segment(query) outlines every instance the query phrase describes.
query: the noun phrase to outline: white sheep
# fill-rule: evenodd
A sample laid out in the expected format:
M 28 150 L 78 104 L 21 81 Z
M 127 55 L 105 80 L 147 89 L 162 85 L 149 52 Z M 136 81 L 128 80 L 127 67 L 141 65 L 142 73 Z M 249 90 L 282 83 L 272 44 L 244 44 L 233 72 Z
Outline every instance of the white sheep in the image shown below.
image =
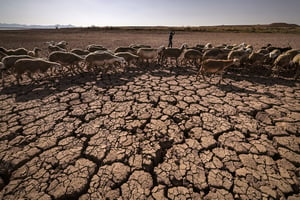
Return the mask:
M 123 52 L 128 52 L 136 55 L 137 53 L 137 49 L 130 47 L 117 47 L 114 51 L 114 53 Z
M 0 64 L 0 68 L 2 83 L 2 87 L 4 84 L 4 65 L 1 61 Z
M 106 72 L 108 71 L 108 67 L 114 66 L 113 67 L 112 69 L 116 71 L 116 67 L 120 66 L 123 67 L 124 67 L 126 62 L 124 58 L 116 56 L 106 52 L 101 52 L 103 53 L 92 53 L 88 54 L 85 58 L 85 60 L 87 67 L 88 71 L 91 71 L 91 69 L 94 69 L 95 72 L 100 65 L 104 70 Z
M 211 59 L 226 59 L 228 55 L 228 53 L 231 51 L 228 49 L 221 49 L 217 48 L 214 48 L 206 50 L 203 54 L 203 56 L 202 60 Z
M 50 53 L 48 59 L 50 60 L 48 61 L 60 63 L 61 65 L 66 67 L 68 70 L 69 71 L 73 72 L 74 73 L 78 73 L 75 71 L 83 72 L 82 66 L 81 68 L 79 65 L 79 63 L 84 60 L 82 57 L 74 53 L 68 52 L 57 51 Z
M 1 51 L 0 52 L 0 59 L 1 61 L 3 57 L 8 56 L 7 54 Z
M 214 74 L 218 73 L 221 75 L 220 79 L 218 83 L 220 83 L 221 82 L 223 78 L 223 74 L 225 69 L 232 65 L 239 65 L 239 61 L 238 59 L 226 60 L 210 59 L 206 59 L 208 60 L 203 61 L 201 65 L 201 67 L 198 72 L 196 78 L 197 80 L 200 74 L 201 73 L 204 80 L 206 81 L 204 74 L 207 73 L 214 73 Z
M 189 62 L 191 64 L 195 65 L 200 64 L 202 57 L 202 53 L 200 51 L 193 49 L 188 49 L 184 51 L 183 51 L 179 58 L 179 59 L 181 62 L 182 65 L 183 61 L 186 66 L 187 62 Z
M 107 50 L 106 48 L 101 45 L 93 44 L 91 44 L 87 46 L 86 49 L 90 52 L 94 52 L 100 50 L 104 51 Z
M 142 48 L 151 48 L 151 46 L 150 45 L 138 44 L 132 44 L 128 46 L 131 48 L 137 49 Z
M 9 55 L 11 56 L 6 56 L 2 58 L 1 62 L 3 63 L 3 70 L 7 73 L 9 74 L 13 68 L 16 61 L 20 59 L 27 58 L 34 58 L 28 55 Z
M 33 58 L 33 57 L 26 55 L 9 55 L 11 56 L 6 56 L 2 58 L 1 63 L 2 61 L 2 67 L 1 71 L 2 77 L 2 87 L 5 83 L 5 80 L 6 76 L 7 76 L 13 72 L 15 66 L 15 62 L 20 59 L 27 58 Z
M 67 42 L 63 40 L 64 41 L 57 42 L 55 45 L 59 47 L 67 50 L 67 48 L 68 42 Z
M 273 69 L 272 67 L 273 74 L 277 74 L 281 71 L 284 71 L 288 69 L 290 65 L 290 61 L 293 59 L 292 55 L 288 54 L 282 54 L 278 56 L 275 60 L 273 64 Z
M 158 59 L 159 61 L 159 55 L 160 57 L 162 50 L 165 48 L 162 46 L 158 48 L 142 48 L 138 49 L 137 54 L 139 56 L 139 60 L 143 62 L 145 60 L 147 60 L 148 65 L 149 64 L 149 60 L 153 60 Z
M 204 47 L 204 49 L 209 49 L 213 48 L 212 44 L 211 43 L 207 43 Z
M 28 54 L 28 50 L 24 48 L 11 49 L 7 49 L 3 47 L 0 47 L 0 52 L 2 52 L 7 55 L 26 55 Z
M 115 53 L 115 56 L 122 57 L 125 59 L 128 65 L 135 64 L 137 63 L 139 57 L 138 56 L 128 52 L 118 52 L 120 53 Z
M 66 49 L 60 47 L 56 45 L 49 44 L 48 47 L 48 52 L 50 53 L 55 51 L 59 51 L 66 52 Z
M 79 48 L 74 48 L 76 49 L 72 49 L 70 52 L 78 55 L 83 57 L 84 56 L 88 55 L 90 52 L 88 50 L 84 50 Z
M 264 64 L 268 55 L 267 53 L 266 55 L 261 53 L 252 52 L 248 57 L 248 60 L 250 64 Z
M 228 60 L 239 59 L 241 65 L 245 64 L 247 62 L 249 54 L 249 52 L 244 50 L 233 50 L 231 51 L 230 51 L 227 57 Z
M 39 57 L 39 52 L 41 52 L 41 49 L 36 47 L 33 47 L 35 48 L 31 51 L 28 51 L 28 55 L 32 57 Z
M 68 50 L 67 49 L 68 42 L 67 44 L 67 42 L 63 40 L 63 41 L 58 42 L 52 41 L 44 42 L 47 44 L 49 45 L 47 46 L 56 46 L 62 49 Z
M 178 64 L 178 59 L 184 50 L 188 47 L 187 44 L 182 44 L 180 48 L 163 48 L 161 52 L 161 62 L 162 64 L 168 60 L 166 59 L 173 59 L 171 58 L 175 59 L 176 63 L 177 66 Z
M 295 56 L 294 57 L 292 61 L 292 65 L 295 67 L 296 71 L 294 78 L 296 81 L 300 75 L 300 53 Z
M 37 58 L 32 59 L 28 58 L 23 58 L 25 59 L 19 59 L 15 64 L 14 71 L 16 74 L 16 79 L 18 84 L 20 84 L 19 80 L 21 79 L 22 81 L 22 75 L 26 73 L 28 77 L 32 80 L 34 80 L 33 76 L 32 78 L 32 73 L 40 72 L 45 74 L 48 69 L 52 66 L 60 66 L 60 64 L 55 62 L 52 62 L 41 59 L 35 59 Z
M 265 55 L 270 53 L 271 52 L 266 49 L 259 49 L 254 53 L 260 53 Z
M 275 49 L 269 53 L 269 58 L 274 59 L 276 59 L 281 53 L 282 52 L 278 49 Z
M 293 58 L 295 56 L 300 53 L 300 49 L 291 49 L 283 53 L 289 55 Z

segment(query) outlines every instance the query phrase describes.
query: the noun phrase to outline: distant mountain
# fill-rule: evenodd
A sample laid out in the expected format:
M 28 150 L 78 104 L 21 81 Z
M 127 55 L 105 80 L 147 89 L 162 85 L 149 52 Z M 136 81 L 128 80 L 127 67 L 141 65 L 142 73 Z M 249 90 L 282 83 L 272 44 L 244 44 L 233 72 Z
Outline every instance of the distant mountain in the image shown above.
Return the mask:
M 281 22 L 275 22 L 277 23 L 272 23 L 268 25 L 271 27 L 298 27 L 300 26 L 296 24 L 292 24 Z
M 70 25 L 62 25 L 58 24 L 54 25 L 33 25 L 17 24 L 12 24 L 4 23 L 0 23 L 0 29 L 30 29 L 47 29 L 64 28 L 74 28 L 75 26 L 68 24 Z

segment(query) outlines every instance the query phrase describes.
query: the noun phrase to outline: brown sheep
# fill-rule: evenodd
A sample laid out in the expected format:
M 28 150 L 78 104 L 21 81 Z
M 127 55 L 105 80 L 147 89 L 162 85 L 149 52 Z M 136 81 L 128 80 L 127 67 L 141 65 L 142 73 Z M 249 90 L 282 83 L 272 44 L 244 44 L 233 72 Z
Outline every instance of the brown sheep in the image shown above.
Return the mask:
M 205 73 L 211 73 L 215 74 L 217 73 L 221 74 L 221 77 L 218 83 L 220 83 L 221 82 L 223 78 L 223 74 L 225 69 L 232 65 L 239 65 L 239 61 L 238 59 L 226 60 L 210 59 L 208 59 L 202 62 L 200 70 L 198 71 L 196 79 L 198 79 L 198 78 L 200 74 L 201 73 L 204 80 L 206 81 L 204 74 Z
M 19 80 L 21 79 L 22 81 L 22 75 L 26 73 L 27 73 L 28 77 L 34 80 L 32 76 L 32 73 L 40 72 L 44 73 L 52 66 L 60 66 L 60 64 L 55 62 L 52 62 L 41 59 L 35 59 L 26 58 L 22 59 L 19 59 L 15 64 L 14 71 L 16 74 L 17 83 L 19 84 Z

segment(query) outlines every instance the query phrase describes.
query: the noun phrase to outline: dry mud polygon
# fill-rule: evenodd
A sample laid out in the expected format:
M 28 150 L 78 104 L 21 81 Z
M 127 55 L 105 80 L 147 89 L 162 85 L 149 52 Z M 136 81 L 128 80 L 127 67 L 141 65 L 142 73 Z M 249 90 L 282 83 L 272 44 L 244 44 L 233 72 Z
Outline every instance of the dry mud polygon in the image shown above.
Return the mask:
M 20 86 L 12 85 L 1 88 L 0 99 L 1 104 L 0 111 L 0 186 L 2 199 L 192 199 L 299 199 L 300 137 L 300 93 L 299 82 L 286 79 L 230 73 L 224 76 L 225 83 L 217 86 L 218 77 L 212 78 L 212 85 L 197 79 L 195 69 L 188 67 L 174 67 L 166 69 L 157 66 L 147 67 L 130 69 L 126 72 L 96 76 L 88 73 L 60 78 L 47 79 L 31 85 L 25 83 Z

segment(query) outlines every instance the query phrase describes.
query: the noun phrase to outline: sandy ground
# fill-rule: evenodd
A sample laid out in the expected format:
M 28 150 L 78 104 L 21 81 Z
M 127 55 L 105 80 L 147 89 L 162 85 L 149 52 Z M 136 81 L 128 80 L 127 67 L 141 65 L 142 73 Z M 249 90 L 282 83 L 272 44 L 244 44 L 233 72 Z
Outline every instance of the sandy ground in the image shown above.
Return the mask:
M 133 43 L 138 44 L 148 44 L 154 47 L 158 47 L 162 45 L 168 46 L 168 31 L 120 31 L 114 30 L 98 31 L 74 30 L 48 30 L 16 31 L 0 31 L 0 46 L 3 46 L 7 48 L 14 48 L 23 47 L 31 49 L 35 47 L 35 46 L 46 49 L 47 45 L 43 42 L 54 40 L 55 41 L 65 40 L 69 42 L 69 48 L 84 48 L 89 44 L 100 44 L 110 49 L 114 49 L 119 46 L 127 46 Z M 173 41 L 174 47 L 179 46 L 183 43 L 186 43 L 191 46 L 198 44 L 212 43 L 213 45 L 226 44 L 239 44 L 243 42 L 253 45 L 253 47 L 257 49 L 270 43 L 274 46 L 285 47 L 289 45 L 294 48 L 300 48 L 300 39 L 299 34 L 286 34 L 264 33 L 225 33 L 203 32 L 176 32 Z
M 300 83 L 293 80 L 258 76 L 262 73 L 253 74 L 230 72 L 223 76 L 226 83 L 217 86 L 218 77 L 214 77 L 210 85 L 202 79 L 196 80 L 196 72 L 194 67 L 178 67 L 140 66 L 123 72 L 104 75 L 87 73 L 64 77 L 51 78 L 29 85 L 24 81 L 22 85 L 8 84 L 0 89 L 0 199 L 186 199 L 282 199 L 295 200 L 300 198 L 299 189 L 300 145 Z M 92 43 L 101 44 L 110 48 L 133 43 L 140 43 L 158 46 L 166 42 L 167 33 L 130 32 L 122 33 L 116 31 L 76 33 L 58 33 L 51 31 L 0 32 L 0 46 L 14 48 L 22 46 L 29 48 L 36 46 L 45 47 L 43 43 L 48 40 L 67 40 L 71 48 L 84 46 Z M 214 44 L 247 42 L 257 47 L 270 43 L 284 47 L 289 41 L 292 47 L 300 48 L 299 35 L 265 34 L 197 33 L 177 33 L 174 38 L 175 47 L 184 42 L 191 44 L 210 42 Z

